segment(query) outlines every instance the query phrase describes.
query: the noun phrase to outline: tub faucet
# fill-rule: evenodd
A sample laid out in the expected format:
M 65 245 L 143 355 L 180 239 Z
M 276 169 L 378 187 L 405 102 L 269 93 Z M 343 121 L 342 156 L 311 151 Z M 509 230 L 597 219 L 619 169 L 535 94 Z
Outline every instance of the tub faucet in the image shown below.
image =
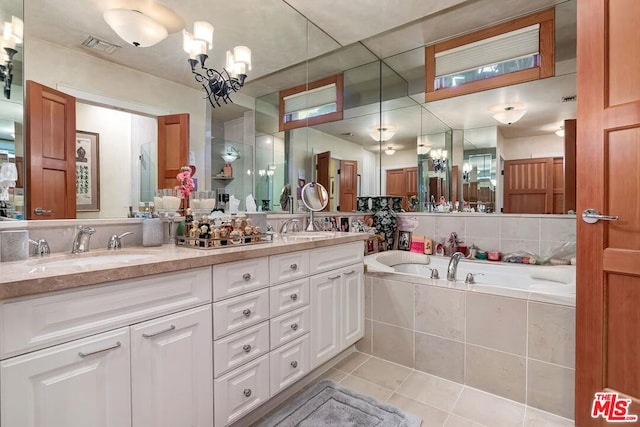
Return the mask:
M 76 228 L 76 233 L 73 241 L 71 253 L 75 254 L 82 253 L 90 251 L 89 250 L 90 237 L 95 233 L 95 229 L 91 227 L 87 226 L 87 227 L 81 225 Z
M 455 252 L 451 257 L 448 265 L 447 274 L 447 280 L 450 281 L 454 281 L 456 280 L 456 276 L 458 264 L 460 260 L 465 255 L 461 252 Z

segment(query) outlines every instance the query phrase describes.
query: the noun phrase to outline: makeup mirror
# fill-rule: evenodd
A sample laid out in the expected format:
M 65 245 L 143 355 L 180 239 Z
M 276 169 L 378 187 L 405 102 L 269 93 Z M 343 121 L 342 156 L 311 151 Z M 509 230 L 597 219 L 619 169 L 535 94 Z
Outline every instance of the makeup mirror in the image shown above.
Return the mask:
M 329 200 L 329 196 L 325 187 L 319 183 L 315 182 L 311 182 L 302 187 L 301 196 L 304 206 L 310 211 L 309 224 L 306 231 L 317 231 L 321 229 L 314 223 L 313 214 L 315 212 L 321 211 L 325 209 Z

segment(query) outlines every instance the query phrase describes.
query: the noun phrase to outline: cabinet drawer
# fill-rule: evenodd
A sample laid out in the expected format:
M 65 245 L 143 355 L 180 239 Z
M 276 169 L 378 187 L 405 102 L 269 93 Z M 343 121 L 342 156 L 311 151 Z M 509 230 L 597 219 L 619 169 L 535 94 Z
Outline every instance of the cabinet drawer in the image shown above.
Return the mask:
M 211 302 L 211 266 L 195 269 L 144 277 L 136 279 L 116 281 L 87 288 L 59 292 L 7 302 L 0 304 L 0 357 L 4 358 L 68 341 L 101 332 L 155 318 Z
M 269 399 L 269 355 L 265 355 L 260 358 L 245 365 L 215 380 L 214 390 L 215 426 L 221 427 L 229 424 L 237 420 Z
M 289 283 L 287 283 L 270 288 L 270 316 L 276 316 L 292 310 L 309 304 L 309 279 L 306 278 Z
M 213 335 L 215 339 L 228 335 L 236 331 L 269 319 L 269 289 L 257 291 L 214 303 L 213 307 L 214 311 Z
M 270 320 L 270 335 L 271 349 L 275 348 L 305 334 L 309 332 L 310 328 L 310 318 L 309 305 Z
M 352 243 L 313 249 L 310 252 L 310 274 L 315 274 L 324 272 L 343 267 L 355 263 L 362 262 L 364 255 L 362 242 L 352 242 Z
M 300 251 L 278 255 L 270 256 L 270 280 L 272 285 L 283 282 L 298 279 L 309 275 L 309 251 Z
M 272 396 L 294 383 L 308 373 L 310 364 L 309 351 L 309 333 L 302 337 L 270 353 L 270 390 Z
M 269 322 L 265 321 L 259 325 L 240 331 L 222 339 L 214 341 L 214 377 L 216 378 L 229 370 L 234 369 L 249 361 L 266 353 L 269 351 Z
M 217 301 L 237 295 L 269 286 L 269 261 L 268 257 L 222 264 L 213 266 L 213 300 Z

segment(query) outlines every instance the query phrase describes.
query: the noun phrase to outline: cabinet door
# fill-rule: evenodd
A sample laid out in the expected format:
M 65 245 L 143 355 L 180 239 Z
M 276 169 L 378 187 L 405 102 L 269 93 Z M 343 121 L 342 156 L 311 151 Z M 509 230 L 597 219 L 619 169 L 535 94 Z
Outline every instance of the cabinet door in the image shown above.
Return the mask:
M 108 332 L 5 360 L 0 364 L 1 392 L 0 425 L 27 427 L 45 426 L 58 427 L 125 427 L 131 425 L 130 361 L 129 327 Z
M 212 323 L 211 304 L 198 308 L 189 310 L 136 325 L 131 327 L 132 341 L 131 366 L 132 370 L 133 426 L 138 427 L 169 427 L 182 426 L 209 427 L 213 424 L 212 341 Z
M 341 350 L 352 345 L 364 336 L 364 277 L 362 264 L 356 264 L 342 270 L 341 305 L 342 314 L 341 319 Z
M 327 273 L 315 276 L 310 279 L 311 307 L 311 368 L 312 370 L 340 352 L 340 288 L 341 276 L 340 271 L 332 271 Z

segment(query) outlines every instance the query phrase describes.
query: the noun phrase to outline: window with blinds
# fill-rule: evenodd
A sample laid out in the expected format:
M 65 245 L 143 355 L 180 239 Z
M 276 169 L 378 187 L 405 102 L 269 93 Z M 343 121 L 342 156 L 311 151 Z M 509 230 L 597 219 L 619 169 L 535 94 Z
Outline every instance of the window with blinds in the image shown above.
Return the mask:
M 343 98 L 343 75 L 339 74 L 317 81 L 285 90 L 280 92 L 279 112 L 280 116 L 280 131 L 339 120 L 342 120 Z
M 426 100 L 431 101 L 529 81 L 555 75 L 554 40 L 554 26 L 555 12 L 553 8 L 488 28 L 429 46 L 425 47 L 425 70 Z

